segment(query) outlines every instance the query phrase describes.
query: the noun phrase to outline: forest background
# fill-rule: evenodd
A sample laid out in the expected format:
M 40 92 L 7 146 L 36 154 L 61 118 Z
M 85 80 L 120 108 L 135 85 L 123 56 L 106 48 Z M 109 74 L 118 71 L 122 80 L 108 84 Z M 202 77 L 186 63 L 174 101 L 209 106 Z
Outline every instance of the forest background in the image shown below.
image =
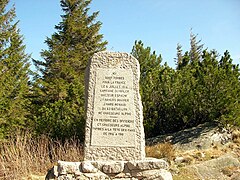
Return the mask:
M 103 34 L 100 34 L 101 22 L 96 20 L 99 12 L 90 12 L 89 5 L 92 1 L 80 0 L 61 0 L 60 2 L 63 12 L 61 21 L 55 27 L 55 32 L 46 38 L 45 42 L 48 48 L 41 51 L 41 60 L 33 59 L 25 51 L 25 45 L 16 20 L 15 8 L 7 8 L 9 0 L 1 0 L 0 7 L 0 120 L 0 141 L 7 141 L 10 135 L 27 132 L 37 137 L 44 134 L 54 139 L 60 139 L 64 140 L 75 137 L 82 141 L 84 140 L 84 126 L 85 122 L 84 105 L 84 71 L 88 61 L 95 52 L 106 50 L 107 41 L 103 40 Z M 190 49 L 184 53 L 180 44 L 177 45 L 175 62 L 177 66 L 174 68 L 163 62 L 163 58 L 149 47 L 145 47 L 141 40 L 136 40 L 130 53 L 138 59 L 141 67 L 140 90 L 144 111 L 144 125 L 146 138 L 177 131 L 207 122 L 212 122 L 221 125 L 230 124 L 236 126 L 240 126 L 240 76 L 239 65 L 233 63 L 230 53 L 226 50 L 222 56 L 217 51 L 205 48 L 197 36 L 190 32 Z M 32 71 L 29 66 L 32 60 L 36 69 Z

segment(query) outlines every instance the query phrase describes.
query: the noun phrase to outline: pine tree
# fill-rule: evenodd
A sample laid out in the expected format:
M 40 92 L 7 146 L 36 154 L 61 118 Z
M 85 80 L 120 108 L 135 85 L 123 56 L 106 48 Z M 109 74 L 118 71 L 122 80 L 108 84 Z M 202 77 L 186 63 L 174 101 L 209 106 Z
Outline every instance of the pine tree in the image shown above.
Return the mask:
M 175 68 L 178 70 L 180 70 L 182 68 L 183 64 L 183 58 L 182 51 L 182 47 L 178 42 L 177 47 L 177 57 L 175 58 L 177 67 Z
M 195 65 L 200 61 L 201 61 L 201 56 L 203 49 L 203 44 L 199 44 L 201 43 L 201 40 L 197 40 L 197 35 L 196 35 L 191 32 L 190 35 L 190 54 L 189 52 L 191 62 L 194 66 Z
M 240 126 L 240 110 L 239 112 L 240 106 L 240 69 L 239 64 L 233 64 L 232 61 L 231 57 L 228 51 L 225 51 L 223 56 L 221 58 L 218 65 L 219 74 L 218 81 L 219 79 L 218 88 L 217 86 L 218 90 L 219 97 L 221 97 L 221 101 L 218 103 L 221 109 L 219 121 L 225 123 L 227 123 Z
M 163 69 L 161 64 L 162 60 L 162 59 L 161 55 L 157 56 L 155 51 L 151 52 L 151 48 L 147 47 L 145 48 L 143 43 L 141 42 L 143 41 L 135 41 L 135 45 L 133 47 L 131 54 L 137 59 L 138 59 L 140 66 L 140 92 L 142 100 L 143 106 L 144 123 L 145 129 L 145 133 L 147 137 L 151 136 L 154 134 L 153 129 L 158 119 L 158 112 L 156 104 L 158 103 L 157 95 L 159 91 L 158 90 L 157 88 L 159 83 L 159 74 L 162 69 Z
M 23 45 L 23 38 L 20 34 L 20 31 L 17 26 L 19 23 L 14 21 L 15 16 L 15 9 L 14 7 L 7 11 L 6 7 L 9 1 L 7 0 L 2 0 L 0 4 L 0 88 L 0 139 L 6 137 L 10 133 L 20 129 L 24 128 L 26 124 L 26 116 L 28 113 L 26 109 L 28 105 L 28 101 L 27 96 L 29 92 L 29 88 L 28 83 L 29 79 L 28 76 L 30 71 L 28 61 L 30 56 L 25 53 L 25 45 Z
M 203 46 L 197 38 L 197 36 L 191 33 L 190 36 L 190 53 L 185 52 L 184 56 L 179 55 L 181 48 L 179 45 L 177 49 L 177 63 L 178 61 L 177 67 L 179 78 L 176 82 L 179 81 L 180 91 L 178 95 L 179 100 L 179 112 L 175 115 L 180 114 L 183 118 L 186 127 L 191 127 L 206 122 L 213 122 L 224 123 L 226 122 L 234 124 L 240 124 L 239 114 L 237 109 L 239 109 L 239 94 L 240 90 L 239 81 L 239 66 L 232 64 L 232 60 L 228 51 L 226 51 L 219 62 L 219 54 L 214 50 L 208 51 L 207 49 L 203 50 Z M 175 119 L 178 119 L 176 115 Z
M 54 137 L 59 137 L 66 138 L 75 135 L 82 139 L 85 120 L 84 119 L 84 72 L 88 61 L 95 52 L 105 50 L 106 41 L 102 41 L 103 35 L 99 34 L 101 23 L 95 20 L 99 12 L 95 12 L 89 15 L 89 5 L 91 1 L 87 0 L 61 0 L 60 2 L 64 15 L 61 16 L 63 20 L 54 28 L 58 31 L 45 41 L 49 49 L 41 52 L 41 55 L 44 61 L 35 61 L 36 66 L 42 75 L 37 78 L 36 83 L 38 87 L 35 91 L 35 96 L 38 98 L 33 98 L 35 119 L 37 127 L 36 128 L 39 133 L 48 133 Z

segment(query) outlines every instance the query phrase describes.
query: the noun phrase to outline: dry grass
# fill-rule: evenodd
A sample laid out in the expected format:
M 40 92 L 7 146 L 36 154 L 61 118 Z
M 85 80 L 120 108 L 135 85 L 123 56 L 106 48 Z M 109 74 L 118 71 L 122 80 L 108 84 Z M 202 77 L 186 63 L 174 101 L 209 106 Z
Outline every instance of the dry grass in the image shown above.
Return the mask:
M 177 173 L 179 174 L 173 176 L 173 180 L 200 180 L 200 179 L 196 173 L 190 169 L 183 167 L 181 167 L 180 169 L 179 167 L 180 173 Z
M 232 139 L 234 143 L 240 144 L 240 130 L 238 129 L 237 129 L 233 131 L 232 134 Z
M 229 177 L 230 177 L 235 173 L 239 171 L 239 167 L 233 166 L 227 166 L 229 167 L 224 167 L 221 171 L 223 174 Z
M 175 155 L 175 150 L 172 144 L 171 144 L 167 142 L 165 143 L 163 143 L 157 144 L 153 146 L 147 146 L 146 149 L 146 156 L 150 157 L 159 158 L 166 158 L 168 161 L 172 161 L 174 159 Z
M 214 147 L 212 148 L 211 148 L 203 150 L 193 150 L 183 151 L 179 150 L 175 152 L 176 157 L 182 157 L 183 159 L 181 163 L 182 163 L 182 165 L 192 164 L 193 163 L 197 163 L 202 161 L 206 161 L 217 158 L 225 154 L 227 150 L 226 148 L 220 148 Z
M 83 156 L 83 149 L 81 144 L 78 140 L 74 139 L 68 140 L 63 143 L 60 141 L 55 141 L 45 136 L 37 138 L 32 138 L 30 134 L 26 134 L 22 136 L 11 137 L 5 142 L 1 142 L 0 147 L 0 179 L 21 179 L 22 177 L 26 177 L 32 174 L 40 175 L 45 175 L 48 169 L 52 167 L 56 162 L 57 160 L 74 161 L 78 161 L 82 160 Z

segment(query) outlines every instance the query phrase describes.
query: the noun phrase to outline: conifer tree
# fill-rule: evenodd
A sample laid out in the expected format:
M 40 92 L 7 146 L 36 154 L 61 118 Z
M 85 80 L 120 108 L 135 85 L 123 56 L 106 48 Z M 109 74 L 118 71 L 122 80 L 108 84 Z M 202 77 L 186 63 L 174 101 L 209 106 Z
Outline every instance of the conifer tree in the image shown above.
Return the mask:
M 177 47 L 177 57 L 175 58 L 176 62 L 176 67 L 177 65 L 176 69 L 179 70 L 182 68 L 183 64 L 183 58 L 182 51 L 182 47 L 178 42 Z
M 240 126 L 240 110 L 239 112 L 240 106 L 240 69 L 239 64 L 233 64 L 232 61 L 231 57 L 228 51 L 225 51 L 219 62 L 218 67 L 219 74 L 218 78 L 219 82 L 217 87 L 218 91 L 219 97 L 221 97 L 221 101 L 218 103 L 221 108 L 220 116 L 219 120 L 222 122 Z
M 201 40 L 197 40 L 197 35 L 196 35 L 191 32 L 190 35 L 190 53 L 189 51 L 190 59 L 192 64 L 195 65 L 201 60 L 201 56 L 203 49 L 203 44 L 199 44 L 201 43 Z
M 162 58 L 160 54 L 158 57 L 155 51 L 151 52 L 151 48 L 147 47 L 145 48 L 143 43 L 141 42 L 143 41 L 135 41 L 135 45 L 133 47 L 131 54 L 137 59 L 138 59 L 140 66 L 140 92 L 142 100 L 143 106 L 144 121 L 145 131 L 146 136 L 150 136 L 154 134 L 152 131 L 157 121 L 158 117 L 158 112 L 156 104 L 158 103 L 157 93 L 158 94 L 159 93 L 159 89 L 157 88 L 159 84 L 159 74 L 162 69 L 163 69 L 161 64 L 162 60 Z
M 30 56 L 25 53 L 25 45 L 23 45 L 23 38 L 20 34 L 20 31 L 17 26 L 19 23 L 14 21 L 15 16 L 15 9 L 14 7 L 7 11 L 6 7 L 9 1 L 7 0 L 1 0 L 0 7 L 0 88 L 0 139 L 6 137 L 9 133 L 13 132 L 17 129 L 23 129 L 26 123 L 26 115 L 28 114 L 26 108 L 28 104 L 27 96 L 29 92 L 29 88 L 28 84 L 29 78 L 28 79 L 29 71 L 29 65 L 28 61 Z
M 35 95 L 37 98 L 32 99 L 35 106 L 34 112 L 37 132 L 42 133 L 48 133 L 54 137 L 66 138 L 75 135 L 83 139 L 84 119 L 84 72 L 88 61 L 95 52 L 105 50 L 106 41 L 102 41 L 103 35 L 99 34 L 101 23 L 95 20 L 99 12 L 95 12 L 89 15 L 89 4 L 92 2 L 88 0 L 61 0 L 60 2 L 64 15 L 61 16 L 62 20 L 59 24 L 55 26 L 56 32 L 49 38 L 45 41 L 48 46 L 48 50 L 41 51 L 41 55 L 44 61 L 34 61 L 36 66 L 42 75 L 36 79 L 36 83 L 39 87 L 35 89 Z

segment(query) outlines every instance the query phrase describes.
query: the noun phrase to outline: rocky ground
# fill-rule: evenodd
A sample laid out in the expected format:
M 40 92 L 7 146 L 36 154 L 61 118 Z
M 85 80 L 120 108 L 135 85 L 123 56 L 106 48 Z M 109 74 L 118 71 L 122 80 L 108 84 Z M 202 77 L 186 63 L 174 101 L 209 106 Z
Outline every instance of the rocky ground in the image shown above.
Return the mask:
M 196 179 L 203 180 L 240 180 L 240 131 L 235 128 L 222 128 L 212 124 L 207 123 L 194 128 L 188 129 L 172 134 L 164 135 L 149 139 L 146 142 L 147 145 L 151 147 L 159 147 L 159 144 L 172 144 L 172 149 L 170 154 L 165 154 L 167 159 L 170 164 L 170 170 L 173 176 L 173 180 L 191 180 Z M 168 147 L 165 151 L 170 151 Z

